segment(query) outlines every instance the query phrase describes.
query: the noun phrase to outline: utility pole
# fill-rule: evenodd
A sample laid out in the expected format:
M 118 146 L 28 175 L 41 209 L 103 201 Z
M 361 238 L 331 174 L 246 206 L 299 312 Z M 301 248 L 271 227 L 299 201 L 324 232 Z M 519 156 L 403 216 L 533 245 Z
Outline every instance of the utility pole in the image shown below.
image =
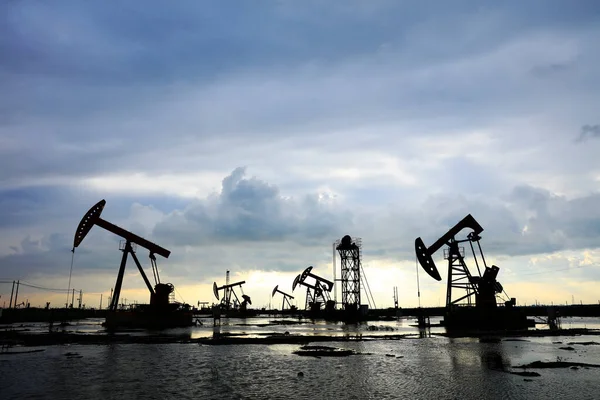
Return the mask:
M 82 305 L 82 290 L 80 290 L 79 294 L 78 303 L 79 301 L 78 308 L 81 309 Z
M 72 289 L 72 296 L 70 308 L 73 308 L 74 300 L 74 295 L 75 289 Z
M 102 308 L 102 294 L 101 292 L 100 303 L 99 309 L 101 310 Z
M 11 292 L 11 295 L 9 304 L 9 308 L 12 308 L 13 300 L 13 296 L 15 285 L 15 281 L 13 281 Z M 599 299 L 599 303 L 600 305 L 600 301 Z
M 20 283 L 19 279 L 16 284 L 16 288 L 14 304 L 16 308 L 17 303 L 19 287 Z

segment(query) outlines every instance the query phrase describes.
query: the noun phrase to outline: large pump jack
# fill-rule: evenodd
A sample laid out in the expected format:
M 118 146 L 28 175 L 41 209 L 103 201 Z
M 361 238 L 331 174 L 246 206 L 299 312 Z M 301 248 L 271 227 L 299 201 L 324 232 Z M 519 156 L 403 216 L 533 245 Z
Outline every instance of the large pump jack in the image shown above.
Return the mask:
M 480 233 L 484 230 L 475 219 L 469 214 L 428 248 L 424 244 L 420 237 L 415 240 L 415 248 L 419 262 L 425 271 L 436 280 L 441 281 L 441 277 L 431 256 L 444 245 L 449 246 L 444 252 L 444 258 L 448 260 L 448 274 L 446 304 L 447 307 L 466 301 L 468 305 L 472 304 L 472 297 L 475 296 L 475 305 L 479 307 L 496 307 L 496 294 L 504 292 L 502 286 L 496 279 L 499 269 L 495 264 L 488 268 L 480 244 Z M 478 275 L 473 275 L 465 263 L 464 247 L 460 247 L 459 243 L 469 242 L 477 269 Z M 473 229 L 464 240 L 458 240 L 454 237 L 465 228 Z M 482 275 L 473 243 L 476 243 L 483 262 L 484 271 Z M 466 291 L 459 297 L 453 297 L 453 288 Z
M 103 219 L 100 217 L 106 203 L 106 200 L 101 200 L 86 213 L 80 222 L 75 233 L 72 252 L 78 247 L 94 225 L 101 227 L 110 232 L 122 237 L 125 241 L 120 244 L 120 249 L 123 253 L 114 289 L 109 307 L 109 310 L 114 313 L 118 308 L 123 279 L 128 256 L 131 255 L 150 293 L 150 305 L 152 310 L 157 311 L 164 311 L 173 310 L 179 306 L 178 304 L 169 304 L 169 296 L 174 290 L 172 283 L 161 283 L 155 254 L 157 254 L 165 258 L 169 257 L 170 251 L 160 246 Z M 155 284 L 153 288 L 136 255 L 136 246 L 140 246 L 148 250 Z M 191 325 L 191 317 L 189 321 Z
M 497 296 L 502 293 L 506 294 L 501 284 L 496 279 L 500 268 L 494 265 L 488 267 L 480 244 L 482 228 L 480 224 L 469 214 L 431 245 L 428 248 L 420 237 L 415 240 L 415 249 L 418 261 L 424 270 L 437 281 L 443 280 L 431 256 L 445 245 L 449 247 L 444 250 L 444 258 L 448 260 L 447 290 L 446 301 L 446 317 L 445 321 L 448 326 L 453 319 L 453 313 L 458 310 L 457 305 L 473 306 L 473 299 L 480 316 L 486 315 L 493 319 L 498 307 Z M 477 271 L 477 275 L 470 271 L 465 262 L 465 253 L 461 243 L 469 243 Z M 496 322 L 502 322 L 506 326 L 526 324 L 520 316 L 507 320 L 505 312 Z M 463 230 L 468 228 L 472 230 L 464 239 L 457 240 L 455 236 Z M 504 301 L 505 309 L 512 308 L 516 303 L 515 297 Z M 485 327 L 492 320 L 488 318 L 478 326 Z M 481 259 L 481 265 L 478 259 L 474 244 L 477 245 Z M 466 319 L 460 318 L 460 324 L 464 324 Z M 476 323 L 477 318 L 471 318 L 470 322 Z M 495 322 L 493 327 L 498 327 Z

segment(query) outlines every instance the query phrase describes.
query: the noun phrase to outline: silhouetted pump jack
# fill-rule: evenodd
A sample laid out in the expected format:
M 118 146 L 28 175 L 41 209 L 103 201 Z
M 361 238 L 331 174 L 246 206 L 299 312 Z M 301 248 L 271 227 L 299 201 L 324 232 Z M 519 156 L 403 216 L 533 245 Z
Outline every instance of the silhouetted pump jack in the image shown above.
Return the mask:
M 169 257 L 170 251 L 162 247 L 105 220 L 100 217 L 106 203 L 106 200 L 101 200 L 86 213 L 79 224 L 74 239 L 73 250 L 78 247 L 94 225 L 101 227 L 125 239 L 125 242 L 120 245 L 123 254 L 109 309 L 111 311 L 117 310 L 128 255 L 131 255 L 151 295 L 150 302 L 151 305 L 159 308 L 168 306 L 170 294 L 174 291 L 173 285 L 169 283 L 160 283 L 159 271 L 157 267 L 155 253 L 165 258 Z M 149 252 L 155 284 L 153 288 L 140 263 L 135 253 L 134 245 L 140 246 L 150 251 Z
M 501 284 L 496 279 L 500 268 L 496 266 L 487 267 L 480 243 L 480 235 L 483 229 L 475 219 L 469 214 L 429 247 L 426 247 L 420 237 L 415 240 L 415 248 L 418 261 L 425 271 L 436 280 L 440 281 L 441 277 L 432 258 L 433 254 L 443 246 L 447 246 L 444 252 L 444 258 L 448 260 L 448 273 L 446 307 L 445 317 L 443 322 L 446 327 L 459 330 L 470 329 L 521 329 L 531 326 L 535 326 L 533 320 L 528 320 L 525 313 L 515 308 L 516 298 L 507 299 L 500 308 L 496 300 L 496 296 L 502 293 L 508 298 Z M 478 271 L 475 275 L 468 267 L 465 262 L 464 248 L 459 245 L 468 242 Z M 472 230 L 465 239 L 457 240 L 456 235 L 466 227 Z M 476 244 L 482 261 L 483 275 L 481 271 L 474 244 Z M 468 307 L 458 307 L 459 303 Z M 472 302 L 473 296 L 475 300 L 474 308 Z
M 322 304 L 325 304 L 326 310 L 333 310 L 335 303 L 330 297 L 329 293 L 333 290 L 333 282 L 312 273 L 312 266 L 309 266 L 300 274 L 294 280 L 292 287 L 292 292 L 299 285 L 305 286 L 307 290 L 305 309 L 313 311 L 319 311 Z M 312 284 L 306 281 L 309 276 L 316 281 Z
M 446 307 L 450 308 L 454 305 L 465 301 L 470 305 L 472 296 L 475 296 L 475 305 L 480 308 L 496 308 L 496 294 L 503 293 L 503 286 L 495 280 L 500 269 L 494 265 L 487 267 L 480 243 L 480 233 L 484 230 L 475 219 L 469 214 L 457 224 L 430 246 L 426 247 L 420 237 L 415 240 L 415 247 L 417 258 L 421 266 L 430 276 L 439 281 L 442 279 L 431 256 L 444 245 L 448 246 L 444 253 L 444 257 L 448 260 L 448 273 Z M 465 242 L 469 243 L 476 264 L 478 275 L 473 275 L 466 265 L 464 258 L 464 248 L 458 245 Z M 472 229 L 465 240 L 456 240 L 455 236 L 466 227 Z M 482 275 L 473 243 L 476 243 L 483 262 L 484 271 Z M 453 288 L 465 290 L 458 297 L 454 297 Z M 511 299 L 505 305 L 514 305 L 515 300 Z
M 280 293 L 283 297 L 281 311 L 285 310 L 285 306 L 287 303 L 288 308 L 292 310 L 296 308 L 296 307 L 291 304 L 289 300 L 290 299 L 294 299 L 294 297 L 278 289 L 278 285 L 273 289 L 272 293 L 272 297 L 274 297 L 276 293 Z
M 224 310 L 236 309 L 239 307 L 240 311 L 247 311 L 247 305 L 251 305 L 251 299 L 249 295 L 242 294 L 242 301 L 240 302 L 238 297 L 234 290 L 234 287 L 239 286 L 243 293 L 242 285 L 245 284 L 245 281 L 241 281 L 230 284 L 226 284 L 220 287 L 217 286 L 216 282 L 213 283 L 213 292 L 218 301 L 220 299 L 219 295 L 219 291 L 224 290 L 224 295 L 221 304 Z M 233 298 L 231 297 L 233 294 Z

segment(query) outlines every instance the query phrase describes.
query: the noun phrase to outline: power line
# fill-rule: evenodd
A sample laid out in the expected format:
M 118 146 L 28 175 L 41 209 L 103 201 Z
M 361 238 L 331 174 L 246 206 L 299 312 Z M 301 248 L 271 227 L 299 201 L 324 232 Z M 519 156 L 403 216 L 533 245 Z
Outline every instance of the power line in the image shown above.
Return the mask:
M 183 297 L 178 290 L 174 287 L 174 290 L 181 299 L 184 304 L 185 302 L 185 301 Z
M 69 295 L 68 291 L 70 291 L 71 280 L 73 267 L 75 250 L 75 247 L 73 247 L 72 252 L 72 258 L 70 268 L 69 278 L 68 282 L 67 297 L 67 305 L 68 303 Z
M 52 288 L 45 287 L 25 282 L 27 281 L 20 281 L 20 285 L 37 289 L 56 292 L 61 293 L 67 293 L 71 290 L 68 289 Z M 12 283 L 13 281 L 4 280 L 0 280 L 0 283 Z

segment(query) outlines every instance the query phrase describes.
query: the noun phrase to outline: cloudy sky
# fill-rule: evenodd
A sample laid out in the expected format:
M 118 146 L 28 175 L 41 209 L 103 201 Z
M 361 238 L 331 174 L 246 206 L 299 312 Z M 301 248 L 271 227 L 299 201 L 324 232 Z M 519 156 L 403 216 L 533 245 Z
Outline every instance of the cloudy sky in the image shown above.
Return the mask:
M 378 307 L 392 306 L 393 287 L 398 286 L 401 307 L 418 305 L 414 241 L 419 235 L 429 245 L 470 212 L 484 228 L 482 244 L 488 263 L 500 266 L 499 280 L 518 303 L 597 303 L 600 277 L 600 97 L 600 5 L 596 0 L 466 1 L 293 1 L 171 2 L 147 1 L 102 2 L 13 0 L 0 5 L 0 281 L 18 279 L 42 287 L 67 288 L 73 236 L 79 220 L 92 205 L 106 198 L 103 218 L 158 243 L 173 252 L 168 259 L 158 259 L 162 280 L 176 284 L 178 299 L 191 303 L 215 300 L 211 292 L 212 281 L 223 283 L 228 268 L 234 280 L 246 280 L 244 290 L 258 307 L 268 305 L 274 285 L 291 293 L 292 278 L 311 264 L 320 275 L 332 279 L 332 243 L 346 234 L 362 238 L 364 269 Z M 75 253 L 71 287 L 84 290 L 84 304 L 97 307 L 113 286 L 119 264 L 118 237 L 95 226 Z M 445 285 L 420 272 L 422 306 L 444 304 Z M 149 299 L 145 285 L 131 262 L 122 295 L 129 302 Z M 65 302 L 65 295 L 23 287 L 18 298 L 36 304 Z M 10 297 L 11 284 L 1 283 L 0 305 Z M 447 271 L 441 251 L 434 255 L 443 277 Z M 145 251 L 137 249 L 142 262 L 149 267 Z M 304 304 L 303 292 L 296 290 L 297 304 Z

